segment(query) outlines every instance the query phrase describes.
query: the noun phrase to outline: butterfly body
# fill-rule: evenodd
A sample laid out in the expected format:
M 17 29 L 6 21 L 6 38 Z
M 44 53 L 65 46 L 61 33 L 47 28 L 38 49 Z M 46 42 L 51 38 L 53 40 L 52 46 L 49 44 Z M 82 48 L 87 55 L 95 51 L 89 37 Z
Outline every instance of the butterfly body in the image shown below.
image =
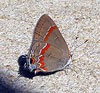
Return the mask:
M 30 48 L 27 58 L 27 62 L 26 62 L 24 67 L 28 69 L 29 69 L 30 72 L 34 71 L 37 72 L 41 71 L 44 72 L 51 72 L 64 69 L 64 68 L 67 64 L 70 58 L 70 53 L 67 45 L 58 28 L 54 22 L 49 16 L 45 14 L 45 15 L 42 16 L 38 22 L 34 31 L 34 33 L 32 43 L 30 47 Z

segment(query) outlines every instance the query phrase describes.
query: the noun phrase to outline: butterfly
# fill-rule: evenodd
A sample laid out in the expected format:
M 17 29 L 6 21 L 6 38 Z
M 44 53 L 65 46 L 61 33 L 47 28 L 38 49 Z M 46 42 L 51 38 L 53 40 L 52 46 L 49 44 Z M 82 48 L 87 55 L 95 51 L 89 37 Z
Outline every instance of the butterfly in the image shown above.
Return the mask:
M 63 37 L 58 28 L 52 19 L 46 14 L 44 14 L 39 20 L 35 28 L 33 35 L 32 41 L 28 54 L 26 58 L 26 61 L 24 65 L 24 69 L 27 69 L 28 71 L 37 73 L 40 72 L 52 72 L 62 70 L 67 66 L 69 65 L 70 61 L 71 58 L 70 53 L 68 46 L 65 41 Z

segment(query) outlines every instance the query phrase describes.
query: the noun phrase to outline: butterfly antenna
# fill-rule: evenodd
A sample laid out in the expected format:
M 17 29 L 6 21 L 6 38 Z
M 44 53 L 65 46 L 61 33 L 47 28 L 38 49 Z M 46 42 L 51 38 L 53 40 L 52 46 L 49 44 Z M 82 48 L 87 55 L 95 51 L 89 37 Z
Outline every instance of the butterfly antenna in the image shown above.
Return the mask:
M 85 40 L 83 43 L 72 49 L 71 54 L 71 60 L 66 66 L 67 70 L 68 69 L 71 69 L 73 71 L 77 74 L 79 72 L 75 71 L 75 70 L 73 66 L 74 66 L 72 63 L 73 60 L 72 59 L 73 54 L 72 54 L 76 49 L 80 47 L 88 41 L 89 40 Z M 64 69 L 66 75 L 68 72 L 68 70 L 66 72 L 66 69 Z M 77 38 L 76 37 L 76 39 L 77 39 Z
M 83 43 L 72 49 L 71 54 L 71 58 L 73 54 L 72 54 L 76 49 L 80 47 L 87 42 L 89 41 L 87 40 L 86 39 Z

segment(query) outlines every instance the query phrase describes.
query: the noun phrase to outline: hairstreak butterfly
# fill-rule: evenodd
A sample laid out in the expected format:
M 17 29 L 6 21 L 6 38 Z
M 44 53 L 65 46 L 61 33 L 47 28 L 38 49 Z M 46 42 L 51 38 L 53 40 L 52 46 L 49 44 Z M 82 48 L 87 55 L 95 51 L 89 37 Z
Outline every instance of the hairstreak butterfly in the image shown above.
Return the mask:
M 39 20 L 35 28 L 32 40 L 32 44 L 31 44 L 29 52 L 26 58 L 26 63 L 24 64 L 24 68 L 30 71 L 31 72 L 35 72 L 35 73 L 43 71 L 41 72 L 51 72 L 58 71 L 63 69 L 67 66 L 69 65 L 70 59 L 71 59 L 69 50 L 67 45 L 58 28 L 52 19 L 46 14 L 44 14 Z

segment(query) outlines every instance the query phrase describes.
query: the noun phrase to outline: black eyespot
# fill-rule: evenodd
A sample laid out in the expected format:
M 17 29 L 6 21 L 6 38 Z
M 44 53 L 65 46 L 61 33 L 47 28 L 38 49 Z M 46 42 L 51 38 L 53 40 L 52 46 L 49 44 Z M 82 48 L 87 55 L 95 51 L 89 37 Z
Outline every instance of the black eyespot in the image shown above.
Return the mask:
M 30 63 L 32 64 L 32 59 L 30 59 Z

